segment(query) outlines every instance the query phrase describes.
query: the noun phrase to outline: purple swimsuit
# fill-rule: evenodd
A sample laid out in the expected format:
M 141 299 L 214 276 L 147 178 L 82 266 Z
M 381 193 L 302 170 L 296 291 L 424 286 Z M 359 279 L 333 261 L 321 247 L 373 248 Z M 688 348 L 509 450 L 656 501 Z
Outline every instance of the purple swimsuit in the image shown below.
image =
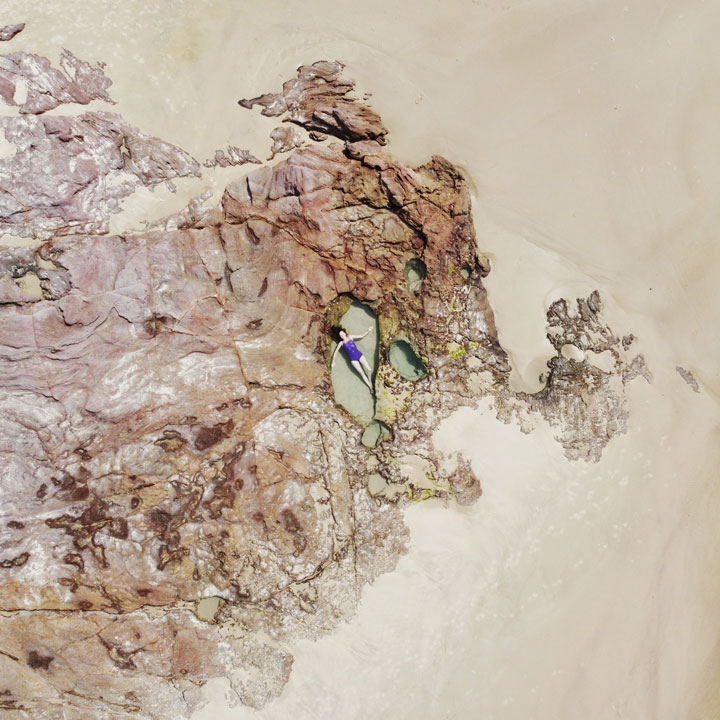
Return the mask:
M 357 347 L 355 343 L 352 339 L 348 339 L 343 342 L 343 346 L 348 356 L 350 361 L 359 361 L 362 356 L 361 351 Z

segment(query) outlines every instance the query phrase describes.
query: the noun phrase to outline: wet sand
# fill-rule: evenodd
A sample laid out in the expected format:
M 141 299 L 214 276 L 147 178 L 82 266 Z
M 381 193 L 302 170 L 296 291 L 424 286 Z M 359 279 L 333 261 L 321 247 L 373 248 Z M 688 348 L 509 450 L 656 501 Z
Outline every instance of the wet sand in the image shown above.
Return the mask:
M 720 334 L 715 329 L 720 248 L 714 237 L 720 184 L 718 131 L 720 55 L 713 49 L 720 6 L 699 0 L 670 3 L 567 0 L 384 3 L 317 0 L 306 4 L 201 2 L 65 2 L 11 0 L 4 5 L 6 22 L 27 22 L 27 29 L 1 50 L 27 49 L 56 59 L 64 46 L 83 59 L 106 61 L 117 110 L 140 129 L 180 145 L 202 160 L 230 143 L 267 158 L 274 121 L 237 108 L 236 99 L 278 89 L 299 64 L 321 59 L 341 59 L 391 129 L 389 150 L 402 161 L 421 162 L 437 152 L 463 167 L 475 185 L 474 213 L 479 245 L 494 261 L 487 285 L 503 344 L 512 354 L 515 387 L 534 389 L 551 349 L 544 336 L 544 311 L 554 299 L 599 289 L 616 333 L 634 332 L 655 378 L 651 386 L 639 379 L 630 386 L 630 432 L 610 443 L 599 465 L 568 463 L 543 426 L 528 436 L 495 420 L 490 406 L 460 413 L 437 430 L 437 446 L 466 453 L 483 482 L 484 495 L 473 507 L 460 509 L 427 501 L 408 510 L 413 543 L 397 569 L 366 590 L 359 614 L 330 637 L 298 644 L 293 674 L 281 698 L 261 711 L 227 707 L 220 681 L 207 688 L 210 702 L 197 719 L 424 718 L 516 720 L 521 718 L 706 720 L 720 715 L 720 619 L 716 599 L 720 593 L 719 468 Z M 217 193 L 238 170 L 178 183 L 178 194 L 149 194 L 113 222 L 117 230 L 179 210 L 191 196 L 210 189 Z M 678 364 L 695 374 L 701 392 L 695 394 L 675 370 Z

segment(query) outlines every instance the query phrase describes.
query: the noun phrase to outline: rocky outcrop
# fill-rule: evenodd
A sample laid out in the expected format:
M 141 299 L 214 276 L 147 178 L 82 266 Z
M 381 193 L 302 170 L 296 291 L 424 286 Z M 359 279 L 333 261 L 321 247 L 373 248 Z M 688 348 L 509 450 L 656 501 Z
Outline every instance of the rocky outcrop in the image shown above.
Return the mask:
M 462 329 L 492 356 L 498 351 L 475 252 L 466 188 L 459 173 L 439 157 L 413 172 L 381 155 L 377 143 L 304 150 L 271 168 L 261 168 L 228 187 L 219 215 L 211 213 L 191 229 L 121 236 L 58 236 L 35 250 L 5 251 L 6 283 L 22 272 L 52 272 L 44 299 L 33 303 L 16 297 L 0 314 L 4 478 L 1 607 L 13 613 L 14 629 L 41 611 L 68 613 L 60 634 L 75 635 L 98 611 L 122 625 L 129 614 L 153 625 L 145 607 L 177 608 L 212 594 L 223 598 L 222 624 L 245 649 L 259 630 L 273 642 L 254 654 L 280 673 L 270 685 L 238 679 L 235 686 L 245 702 L 259 704 L 278 691 L 289 668 L 285 644 L 292 635 L 323 632 L 353 611 L 363 584 L 394 565 L 406 533 L 395 504 L 377 504 L 366 490 L 366 475 L 383 462 L 384 448 L 369 450 L 359 441 L 363 429 L 336 410 L 326 372 L 329 322 L 352 296 L 365 301 L 379 314 L 384 348 L 403 327 L 428 354 L 430 365 L 458 327 L 449 328 L 443 313 L 453 297 L 464 298 L 468 307 Z M 126 693 L 150 681 L 140 665 L 118 656 L 112 643 L 104 651 L 125 679 Z M 409 297 L 403 269 L 416 256 L 439 270 L 426 278 L 424 294 Z M 201 683 L 208 669 L 222 665 L 213 625 L 198 628 L 209 656 L 201 674 L 188 673 L 187 680 Z M 462 492 L 478 484 L 468 470 L 439 481 Z M 84 695 L 98 698 L 101 681 L 87 677 Z M 123 645 L 123 653 L 141 653 L 149 663 L 154 648 Z M 10 687 L 13 698 L 27 698 L 29 684 Z M 451 264 L 468 270 L 468 278 L 446 272 Z M 43 657 L 62 655 L 61 638 Z M 404 440 L 404 455 L 420 446 Z M 420 443 L 429 452 L 427 428 Z
M 18 34 L 23 31 L 25 27 L 25 22 L 20 24 L 6 25 L 0 29 L 0 41 L 8 41 L 15 37 Z
M 548 329 L 547 338 L 558 353 L 549 362 L 549 370 L 545 389 L 534 395 L 518 395 L 531 409 L 540 413 L 559 429 L 557 440 L 564 446 L 568 459 L 598 461 L 605 447 L 613 437 L 626 432 L 628 414 L 623 385 L 641 374 L 649 383 L 652 377 L 641 354 L 635 355 L 630 349 L 633 341 L 626 337 L 621 341 L 603 320 L 601 299 L 597 290 L 587 298 L 577 298 L 575 313 L 570 309 L 566 300 L 559 300 L 552 304 L 547 313 Z
M 273 117 L 286 116 L 286 120 L 312 131 L 331 135 L 347 141 L 374 140 L 383 146 L 386 141 L 387 130 L 378 114 L 368 106 L 351 97 L 354 86 L 353 82 L 340 78 L 344 66 L 338 62 L 318 61 L 311 65 L 298 67 L 298 77 L 284 83 L 282 92 L 275 94 L 264 94 L 251 99 L 243 99 L 238 102 L 241 106 L 249 109 L 256 105 L 262 105 L 262 115 Z
M 140 184 L 150 187 L 176 178 L 201 174 L 198 163 L 180 148 L 143 133 L 114 113 L 94 112 L 74 117 L 53 116 L 0 118 L 0 128 L 8 141 L 17 147 L 14 154 L 0 159 L 0 232 L 35 238 L 46 238 L 58 234 L 107 232 L 110 214 L 120 211 L 120 201 L 134 192 Z
M 415 169 L 394 161 L 373 138 L 296 150 L 283 161 L 242 174 L 227 187 L 220 206 L 202 213 L 199 204 L 169 228 L 117 236 L 98 233 L 116 201 L 116 186 L 103 180 L 115 172 L 148 184 L 199 170 L 183 151 L 129 129 L 117 116 L 91 113 L 75 118 L 22 118 L 4 126 L 21 148 L 3 179 L 5 194 L 21 206 L 3 215 L 6 228 L 49 239 L 36 247 L 0 251 L 0 540 L 0 677 L 0 706 L 34 718 L 93 717 L 183 718 L 200 702 L 198 689 L 209 677 L 229 677 L 238 701 L 257 708 L 281 692 L 292 667 L 292 640 L 330 631 L 355 611 L 364 584 L 393 568 L 407 538 L 401 510 L 406 502 L 440 496 L 468 504 L 482 493 L 478 479 L 463 458 L 450 462 L 433 448 L 432 431 L 453 409 L 492 392 L 504 420 L 539 412 L 563 425 L 560 440 L 579 457 L 593 458 L 621 424 L 610 427 L 624 403 L 613 378 L 630 379 L 634 365 L 622 359 L 609 371 L 555 364 L 545 394 L 527 397 L 508 390 L 509 367 L 482 281 L 490 266 L 477 251 L 466 180 L 440 156 Z M 373 417 L 363 425 L 338 407 L 328 373 L 330 331 L 356 302 L 377 318 L 377 375 Z M 345 117 L 330 127 L 339 133 L 371 116 L 364 111 L 350 117 L 337 63 L 316 63 L 265 105 L 274 115 L 277 103 L 301 118 Z M 584 352 L 619 343 L 601 321 L 598 298 L 590 297 L 573 316 L 562 303 L 551 308 L 552 335 L 560 353 L 571 342 Z M 34 182 L 32 158 L 43 158 L 58 187 Z M 43 297 L 29 297 L 19 282 L 29 273 L 38 277 Z M 216 597 L 211 615 L 193 613 L 199 602 Z
M 207 168 L 220 167 L 239 166 L 248 163 L 261 164 L 261 161 L 254 156 L 247 150 L 242 150 L 234 146 L 228 146 L 227 151 L 219 150 L 215 151 L 213 159 L 205 160 L 202 165 Z
M 106 89 L 113 83 L 104 73 L 104 63 L 92 64 L 78 59 L 70 52 L 64 49 L 60 58 L 60 69 L 53 68 L 48 59 L 37 55 L 19 52 L 0 56 L 0 98 L 7 104 L 19 107 L 22 114 L 39 114 L 55 108 L 62 104 L 75 103 L 86 105 L 96 99 L 113 103 Z

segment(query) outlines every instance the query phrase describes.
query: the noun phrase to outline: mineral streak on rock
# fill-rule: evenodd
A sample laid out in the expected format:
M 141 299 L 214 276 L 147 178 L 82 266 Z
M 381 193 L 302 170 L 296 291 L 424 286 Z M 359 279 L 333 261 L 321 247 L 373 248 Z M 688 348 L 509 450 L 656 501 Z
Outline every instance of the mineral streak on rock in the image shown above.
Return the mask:
M 220 167 L 239 166 L 248 163 L 261 164 L 261 161 L 250 153 L 249 150 L 241 149 L 234 146 L 228 146 L 227 151 L 219 150 L 216 151 L 213 159 L 205 160 L 202 165 L 207 168 Z
M 274 129 L 270 134 L 273 143 L 271 149 L 271 156 L 267 159 L 272 160 L 277 154 L 284 153 L 302 146 L 304 139 L 300 130 L 296 128 L 287 126 L 281 126 Z
M 344 65 L 338 62 L 318 61 L 311 65 L 298 67 L 298 77 L 284 83 L 282 92 L 275 94 L 264 94 L 251 99 L 243 99 L 238 102 L 241 106 L 249 109 L 257 104 L 263 106 L 262 115 L 276 117 L 287 114 L 286 120 L 304 127 L 308 130 L 329 134 L 347 141 L 374 140 L 383 146 L 386 141 L 387 130 L 378 114 L 368 106 L 350 97 L 355 84 L 340 77 Z
M 508 388 L 509 370 L 482 282 L 490 268 L 476 249 L 468 188 L 460 172 L 440 156 L 415 169 L 391 160 L 374 139 L 297 150 L 273 167 L 263 166 L 227 186 L 220 208 L 184 216 L 185 227 L 114 236 L 89 234 L 87 227 L 102 226 L 115 192 L 103 178 L 120 169 L 149 183 L 198 169 L 182 151 L 128 129 L 117 116 L 91 114 L 75 118 L 16 118 L 8 125 L 27 162 L 42 156 L 60 189 L 45 185 L 19 162 L 2 179 L 7 197 L 24 197 L 21 209 L 4 214 L 6 224 L 22 212 L 34 234 L 54 235 L 40 247 L 0 251 L 0 255 L 0 407 L 0 638 L 0 702 L 23 718 L 183 718 L 199 703 L 198 687 L 211 677 L 228 676 L 239 701 L 257 708 L 280 693 L 292 668 L 291 640 L 328 632 L 355 611 L 363 586 L 394 566 L 405 545 L 402 502 L 437 496 L 472 503 L 482 490 L 467 461 L 444 462 L 432 445 L 432 430 L 454 409 L 492 391 L 501 413 L 540 412 L 562 427 L 560 439 L 574 456 L 594 458 L 613 433 L 622 431 L 622 383 L 642 370 L 641 362 L 626 362 L 600 315 L 598 296 L 579 303 L 576 315 L 560 302 L 548 316 L 559 357 L 543 396 L 514 395 Z M 331 327 L 358 301 L 377 317 L 379 355 L 375 417 L 365 429 L 335 405 L 327 368 Z M 337 109 L 339 64 L 316 63 L 312 72 L 324 74 L 327 93 L 285 85 L 292 102 L 303 104 L 307 90 L 321 116 L 320 96 Z M 589 352 L 618 352 L 612 371 L 565 359 L 560 351 L 569 342 Z M 211 597 L 224 601 L 209 623 L 194 616 L 197 601 Z M 40 277 L 43 299 L 25 297 L 17 283 L 28 272 Z M 404 352 L 396 365 L 417 370 L 399 375 L 388 360 L 391 346 Z M 69 177 L 80 188 L 65 194 Z
M 1 28 L 0 29 L 0 41 L 8 41 L 15 37 L 18 34 L 23 31 L 25 27 L 25 23 L 20 23 L 22 24 L 7 25 Z
M 22 52 L 17 52 L 0 56 L 0 97 L 6 104 L 18 106 L 22 114 L 41 114 L 62 104 L 75 103 L 86 105 L 96 98 L 110 103 L 114 103 L 106 90 L 113 83 L 104 73 L 104 63 L 90 64 L 75 57 L 71 52 L 64 50 L 61 55 L 60 62 L 61 69 L 53 68 L 47 58 Z
M 17 146 L 15 154 L 0 159 L 0 231 L 28 237 L 45 238 L 58 234 L 107 232 L 109 214 L 120 211 L 120 200 L 131 194 L 140 183 L 150 186 L 179 177 L 200 175 L 199 164 L 180 148 L 143 133 L 114 113 L 91 112 L 75 117 L 50 116 L 38 117 L 0 117 L 0 128 L 9 142 Z

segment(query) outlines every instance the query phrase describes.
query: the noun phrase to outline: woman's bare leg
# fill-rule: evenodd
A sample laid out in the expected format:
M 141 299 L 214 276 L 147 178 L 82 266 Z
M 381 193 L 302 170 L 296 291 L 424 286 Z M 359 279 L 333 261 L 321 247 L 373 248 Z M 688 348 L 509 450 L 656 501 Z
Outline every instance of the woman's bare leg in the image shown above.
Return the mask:
M 370 381 L 366 375 L 363 367 L 361 366 L 360 361 L 352 360 L 351 363 L 360 376 L 368 387 L 373 391 L 372 385 Z
M 366 371 L 366 375 L 371 385 L 372 390 L 372 370 L 365 356 L 362 356 L 359 361 Z

